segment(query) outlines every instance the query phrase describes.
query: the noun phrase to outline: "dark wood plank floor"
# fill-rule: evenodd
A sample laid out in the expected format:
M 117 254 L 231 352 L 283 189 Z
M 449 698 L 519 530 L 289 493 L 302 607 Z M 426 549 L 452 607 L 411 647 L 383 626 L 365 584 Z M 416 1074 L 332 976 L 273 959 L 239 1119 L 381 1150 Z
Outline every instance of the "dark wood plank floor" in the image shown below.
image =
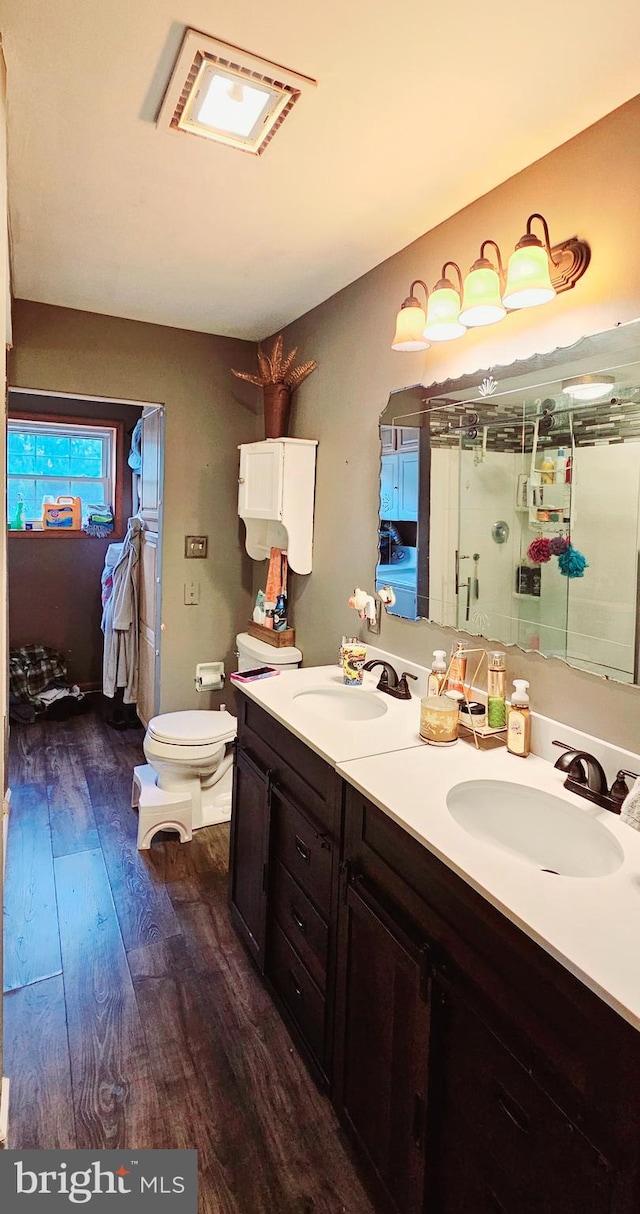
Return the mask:
M 10 1146 L 17 1148 L 197 1147 L 200 1167 L 200 1214 L 373 1214 L 328 1102 L 313 1084 L 288 1034 L 231 927 L 226 906 L 229 831 L 226 825 L 198 831 L 190 844 L 158 838 L 149 853 L 136 850 L 137 815 L 130 809 L 132 767 L 142 760 L 142 731 L 113 732 L 95 712 L 68 722 L 12 727 L 10 774 L 12 804 L 7 862 L 5 939 L 5 1072 L 11 1077 Z

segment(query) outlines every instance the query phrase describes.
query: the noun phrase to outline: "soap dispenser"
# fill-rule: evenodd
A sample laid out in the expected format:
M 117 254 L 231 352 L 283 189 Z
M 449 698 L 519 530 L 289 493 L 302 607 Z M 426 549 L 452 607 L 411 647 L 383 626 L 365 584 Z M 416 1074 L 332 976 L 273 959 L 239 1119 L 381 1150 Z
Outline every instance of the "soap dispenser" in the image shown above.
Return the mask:
M 446 651 L 434 651 L 431 671 L 428 677 L 427 686 L 427 697 L 439 696 L 441 694 L 445 680 L 446 672 Z
M 527 757 L 530 753 L 531 721 L 528 691 L 529 683 L 525 680 L 514 680 L 514 690 L 511 697 L 511 703 L 507 720 L 507 748 L 510 753 L 520 757 Z

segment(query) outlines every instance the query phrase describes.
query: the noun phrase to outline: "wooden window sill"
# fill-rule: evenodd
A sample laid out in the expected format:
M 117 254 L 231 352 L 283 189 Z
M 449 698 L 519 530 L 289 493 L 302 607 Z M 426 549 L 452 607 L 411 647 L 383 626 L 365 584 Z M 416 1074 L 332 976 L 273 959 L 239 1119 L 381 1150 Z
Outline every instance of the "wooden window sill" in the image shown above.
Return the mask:
M 46 530 L 15 530 L 7 528 L 7 533 L 9 537 L 32 537 L 64 539 L 82 539 L 87 540 L 102 539 L 106 539 L 110 542 L 121 542 L 124 536 L 115 531 L 104 537 L 97 537 L 89 535 L 82 530 L 71 530 L 51 528 Z

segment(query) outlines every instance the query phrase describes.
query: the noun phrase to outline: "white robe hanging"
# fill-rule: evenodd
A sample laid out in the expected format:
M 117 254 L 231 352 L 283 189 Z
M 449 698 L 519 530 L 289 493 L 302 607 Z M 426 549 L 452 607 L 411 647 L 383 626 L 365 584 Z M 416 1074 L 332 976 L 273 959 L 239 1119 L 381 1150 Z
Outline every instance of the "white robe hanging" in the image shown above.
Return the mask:
M 142 523 L 138 517 L 130 518 L 121 556 L 113 568 L 113 590 L 103 609 L 102 626 L 104 637 L 103 670 L 103 691 L 105 696 L 113 698 L 117 688 L 124 688 L 123 703 L 133 703 L 137 701 L 139 629 L 139 572 L 142 535 Z

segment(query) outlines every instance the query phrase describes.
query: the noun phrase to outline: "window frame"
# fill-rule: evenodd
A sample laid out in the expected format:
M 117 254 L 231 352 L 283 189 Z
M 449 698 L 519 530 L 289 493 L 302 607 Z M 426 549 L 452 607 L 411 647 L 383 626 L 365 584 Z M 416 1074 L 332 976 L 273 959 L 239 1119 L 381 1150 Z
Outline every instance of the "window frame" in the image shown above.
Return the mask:
M 124 465 L 124 422 L 120 420 L 81 416 L 64 415 L 56 413 L 36 413 L 12 409 L 7 417 L 7 434 L 9 429 L 9 423 L 19 422 L 27 422 L 33 425 L 43 425 L 56 424 L 69 427 L 83 427 L 110 431 L 112 435 L 111 450 L 111 462 L 113 490 L 114 529 L 108 538 L 111 543 L 124 535 L 123 485 Z M 82 529 L 74 530 L 63 528 L 49 528 L 45 530 L 16 530 L 8 529 L 8 536 L 41 536 L 71 539 L 92 539 Z M 60 479 L 74 479 L 60 476 Z M 5 527 L 9 528 L 6 519 Z M 27 473 L 23 479 L 28 479 Z

